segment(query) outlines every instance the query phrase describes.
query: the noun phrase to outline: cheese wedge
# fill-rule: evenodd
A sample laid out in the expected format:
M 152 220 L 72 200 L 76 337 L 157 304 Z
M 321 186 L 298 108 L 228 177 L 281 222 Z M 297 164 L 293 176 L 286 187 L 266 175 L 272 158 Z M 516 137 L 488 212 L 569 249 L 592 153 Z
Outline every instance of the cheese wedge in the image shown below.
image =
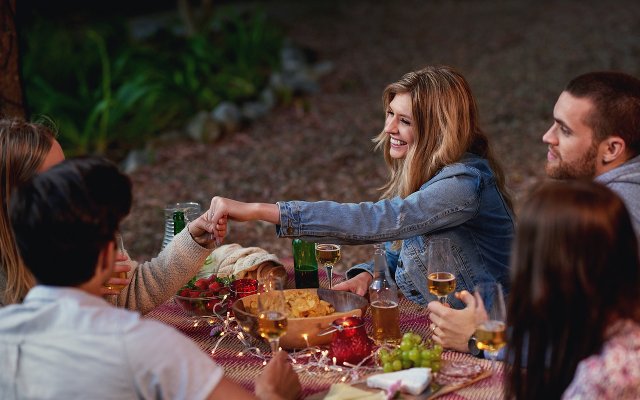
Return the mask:
M 431 368 L 411 368 L 405 370 L 369 376 L 366 381 L 368 387 L 380 388 L 387 390 L 392 385 L 400 381 L 400 390 L 415 395 L 417 395 L 423 392 L 427 387 L 431 380 Z

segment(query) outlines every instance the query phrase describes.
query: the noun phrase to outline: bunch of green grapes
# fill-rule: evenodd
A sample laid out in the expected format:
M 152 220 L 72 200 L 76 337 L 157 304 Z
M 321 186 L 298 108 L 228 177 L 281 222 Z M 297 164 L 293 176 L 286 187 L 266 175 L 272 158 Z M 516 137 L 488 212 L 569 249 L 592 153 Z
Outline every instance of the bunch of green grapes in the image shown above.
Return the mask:
M 439 372 L 441 365 L 441 356 L 443 348 L 438 344 L 428 343 L 424 342 L 421 336 L 412 332 L 406 332 L 403 336 L 399 346 L 394 349 L 381 348 L 378 353 L 379 360 L 383 368 L 384 372 L 391 372 L 414 367 L 420 367 L 431 368 L 433 372 Z

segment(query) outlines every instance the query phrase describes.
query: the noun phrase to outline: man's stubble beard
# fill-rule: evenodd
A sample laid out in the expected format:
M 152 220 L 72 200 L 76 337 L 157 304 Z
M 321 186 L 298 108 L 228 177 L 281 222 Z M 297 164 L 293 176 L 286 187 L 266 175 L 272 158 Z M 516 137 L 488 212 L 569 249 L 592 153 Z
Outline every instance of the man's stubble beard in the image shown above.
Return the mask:
M 557 179 L 592 179 L 595 177 L 596 173 L 597 144 L 593 143 L 581 158 L 570 164 L 565 162 L 560 158 L 557 165 L 552 165 L 548 162 L 546 163 L 545 168 L 546 173 L 550 178 Z

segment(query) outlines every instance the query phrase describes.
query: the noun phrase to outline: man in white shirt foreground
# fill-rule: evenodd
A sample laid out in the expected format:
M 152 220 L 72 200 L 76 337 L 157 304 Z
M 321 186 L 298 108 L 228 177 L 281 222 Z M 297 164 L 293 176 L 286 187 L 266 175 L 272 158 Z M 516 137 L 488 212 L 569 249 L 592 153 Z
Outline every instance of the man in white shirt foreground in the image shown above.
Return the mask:
M 122 218 L 128 214 L 131 204 L 131 182 L 108 161 L 96 158 L 69 159 L 39 175 L 12 194 L 10 209 L 12 226 L 23 261 L 36 278 L 38 284 L 30 290 L 23 303 L 0 308 L 0 391 L 3 399 L 33 398 L 42 399 L 131 399 L 135 398 L 172 399 L 256 399 L 295 399 L 300 391 L 298 377 L 287 362 L 285 353 L 281 352 L 275 356 L 256 380 L 254 395 L 223 376 L 223 369 L 215 363 L 190 340 L 171 328 L 155 321 L 142 319 L 138 313 L 115 308 L 100 297 L 100 288 L 111 276 L 115 260 L 114 235 Z

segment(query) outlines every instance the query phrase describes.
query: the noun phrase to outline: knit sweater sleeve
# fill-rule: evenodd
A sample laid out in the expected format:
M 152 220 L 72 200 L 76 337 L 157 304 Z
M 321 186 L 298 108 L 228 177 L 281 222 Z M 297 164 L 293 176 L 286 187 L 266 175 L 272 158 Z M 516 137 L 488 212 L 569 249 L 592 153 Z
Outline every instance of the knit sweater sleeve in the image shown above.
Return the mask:
M 140 263 L 131 260 L 132 271 L 130 272 L 131 282 L 118 296 L 118 304 L 128 309 L 136 310 L 143 314 L 147 313 L 166 301 L 182 286 L 199 271 L 211 251 L 201 246 L 194 241 L 187 229 L 183 229 L 153 260 Z

